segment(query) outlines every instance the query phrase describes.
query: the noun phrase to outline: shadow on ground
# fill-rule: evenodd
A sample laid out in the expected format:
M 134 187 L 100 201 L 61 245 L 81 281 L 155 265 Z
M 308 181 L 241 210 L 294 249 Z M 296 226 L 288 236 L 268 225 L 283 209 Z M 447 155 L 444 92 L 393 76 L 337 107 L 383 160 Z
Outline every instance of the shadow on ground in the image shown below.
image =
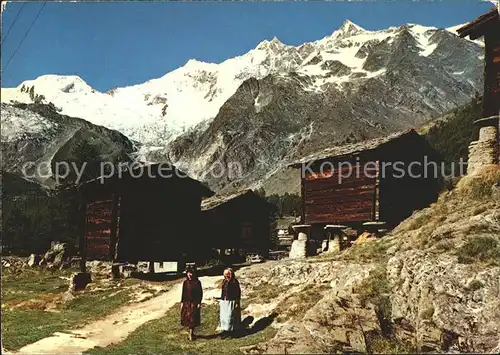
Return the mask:
M 257 321 L 254 325 L 250 327 L 254 319 L 252 316 L 248 316 L 242 320 L 241 329 L 231 333 L 223 332 L 218 334 L 204 335 L 198 335 L 197 338 L 209 340 L 227 336 L 233 339 L 243 338 L 257 333 L 262 331 L 272 324 L 273 320 L 279 315 L 276 313 L 272 313 L 271 315 L 262 318 Z

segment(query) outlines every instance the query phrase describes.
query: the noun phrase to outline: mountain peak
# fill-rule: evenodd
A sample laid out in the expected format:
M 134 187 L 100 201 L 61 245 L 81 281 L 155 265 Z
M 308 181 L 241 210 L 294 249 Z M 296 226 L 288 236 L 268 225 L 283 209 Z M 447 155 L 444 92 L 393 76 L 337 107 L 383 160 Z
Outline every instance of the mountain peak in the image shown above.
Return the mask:
M 360 26 L 357 25 L 348 19 L 345 19 L 345 20 L 340 28 L 336 30 L 332 33 L 332 36 L 336 38 L 341 38 L 350 36 L 358 34 L 364 32 L 366 32 L 366 30 Z
M 71 90 L 71 92 L 78 91 L 90 91 L 94 89 L 80 77 L 77 75 L 67 75 L 49 74 L 45 74 L 47 75 L 42 75 L 33 80 L 27 80 L 22 82 L 18 87 L 19 88 L 26 86 L 35 86 L 36 90 L 54 89 L 59 90 Z
M 277 48 L 281 48 L 285 47 L 285 43 L 284 45 L 275 35 L 269 42 L 269 40 L 265 40 L 261 42 L 257 45 L 256 49 L 262 49 Z

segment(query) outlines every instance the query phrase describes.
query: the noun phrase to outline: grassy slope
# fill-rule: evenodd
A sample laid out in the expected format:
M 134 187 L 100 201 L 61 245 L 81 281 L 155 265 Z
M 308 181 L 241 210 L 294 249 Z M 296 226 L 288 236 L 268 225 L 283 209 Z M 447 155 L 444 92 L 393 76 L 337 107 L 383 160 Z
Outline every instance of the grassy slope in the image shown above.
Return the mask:
M 68 280 L 63 279 L 71 274 L 69 270 L 49 272 L 45 270 L 24 268 L 21 273 L 12 273 L 9 269 L 3 268 L 2 273 L 2 345 L 9 350 L 15 350 L 46 337 L 55 332 L 80 327 L 89 322 L 111 313 L 130 299 L 130 291 L 125 288 L 121 288 L 118 293 L 116 289 L 111 288 L 99 290 L 86 290 L 78 293 L 74 299 L 66 302 L 62 302 L 62 297 L 68 286 Z M 125 284 L 137 282 L 133 280 L 126 280 Z

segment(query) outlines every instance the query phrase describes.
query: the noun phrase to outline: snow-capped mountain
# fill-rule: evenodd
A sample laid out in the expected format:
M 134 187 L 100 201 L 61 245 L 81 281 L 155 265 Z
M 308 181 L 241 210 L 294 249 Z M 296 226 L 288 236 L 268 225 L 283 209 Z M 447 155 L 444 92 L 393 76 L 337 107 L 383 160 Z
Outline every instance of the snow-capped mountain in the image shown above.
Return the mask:
M 31 103 L 29 89 L 34 86 L 34 93 L 44 96 L 46 102 L 51 102 L 62 109 L 62 113 L 84 118 L 93 123 L 121 131 L 132 139 L 151 145 L 163 145 L 186 130 L 204 121 L 215 117 L 223 103 L 227 101 L 244 81 L 250 78 L 261 79 L 270 74 L 296 71 L 301 74 L 311 75 L 312 80 L 307 90 L 319 90 L 326 84 L 340 85 L 359 77 L 373 77 L 383 74 L 384 68 L 376 70 L 364 66 L 368 49 L 383 42 L 390 44 L 398 34 L 398 27 L 382 31 L 368 31 L 346 20 L 342 27 L 323 39 L 296 47 L 283 44 L 276 38 L 264 41 L 244 55 L 229 59 L 219 64 L 206 63 L 191 59 L 182 67 L 143 84 L 114 89 L 104 93 L 94 90 L 82 79 L 76 76 L 45 75 L 33 80 L 25 81 L 16 88 L 2 88 L 2 102 L 13 100 Z M 437 29 L 415 25 L 408 25 L 409 33 L 416 38 L 421 49 L 420 55 L 429 56 L 438 45 L 430 39 Z
M 371 32 L 347 20 L 341 27 L 322 39 L 298 46 L 288 46 L 275 38 L 263 41 L 247 53 L 218 64 L 190 60 L 183 66 L 161 77 L 139 85 L 115 89 L 102 93 L 95 90 L 77 76 L 44 75 L 34 80 L 24 82 L 16 88 L 2 88 L 1 102 L 52 102 L 64 114 L 83 118 L 95 124 L 118 130 L 130 138 L 143 144 L 141 152 L 150 160 L 174 160 L 195 176 L 201 178 L 209 163 L 222 156 L 234 153 L 234 158 L 242 155 L 259 156 L 259 141 L 264 146 L 280 145 L 278 151 L 268 149 L 265 155 L 270 162 L 284 159 L 284 155 L 300 154 L 296 143 L 308 141 L 308 149 L 320 149 L 323 142 L 333 143 L 338 141 L 376 135 L 417 124 L 424 119 L 440 114 L 467 101 L 482 86 L 482 43 L 458 38 L 452 29 L 440 29 L 411 24 Z M 244 143 L 235 144 L 234 137 L 245 137 Z M 265 127 L 270 128 L 263 137 L 259 137 Z M 252 168 L 251 164 L 246 167 L 248 173 Z

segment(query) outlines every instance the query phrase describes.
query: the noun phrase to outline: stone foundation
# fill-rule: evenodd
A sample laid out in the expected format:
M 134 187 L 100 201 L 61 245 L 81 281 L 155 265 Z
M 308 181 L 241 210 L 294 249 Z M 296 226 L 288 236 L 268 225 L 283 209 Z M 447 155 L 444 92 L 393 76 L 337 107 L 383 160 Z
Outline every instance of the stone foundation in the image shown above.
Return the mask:
M 322 250 L 320 250 L 324 253 L 331 253 L 335 254 L 340 252 L 340 240 L 339 236 L 335 236 L 329 240 L 323 240 L 322 245 Z
M 298 238 L 292 242 L 289 258 L 293 258 L 294 259 L 299 258 L 303 258 L 307 257 L 308 251 L 308 235 L 305 233 L 309 231 L 310 226 L 306 226 L 302 225 L 303 226 L 293 226 L 298 232 Z
M 485 165 L 493 164 L 497 164 L 499 161 L 498 122 L 498 117 L 492 117 L 478 120 L 474 123 L 480 126 L 479 135 L 479 139 L 470 143 L 469 148 L 467 174 L 471 174 L 479 168 Z

